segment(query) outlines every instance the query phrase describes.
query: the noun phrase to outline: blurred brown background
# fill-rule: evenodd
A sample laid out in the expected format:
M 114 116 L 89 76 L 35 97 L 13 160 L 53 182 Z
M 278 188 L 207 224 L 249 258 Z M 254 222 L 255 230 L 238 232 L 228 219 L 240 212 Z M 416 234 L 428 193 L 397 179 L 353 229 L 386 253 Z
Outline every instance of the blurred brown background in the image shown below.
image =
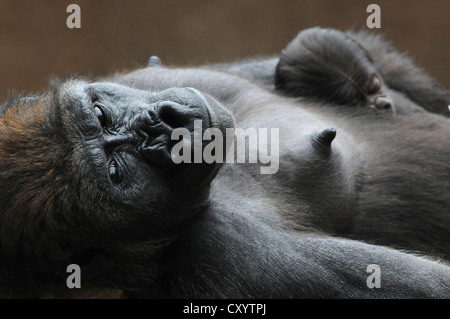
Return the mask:
M 313 26 L 331 27 L 340 29 L 355 28 L 366 28 L 366 9 L 369 4 L 375 3 L 381 6 L 381 31 L 400 51 L 407 52 L 417 63 L 440 81 L 446 88 L 450 88 L 449 52 L 450 8 L 449 0 L 291 0 L 264 1 L 259 0 L 70 0 L 0 0 L 0 99 L 3 100 L 11 89 L 33 91 L 46 88 L 51 77 L 61 77 L 74 73 L 92 75 L 104 75 L 111 72 L 143 66 L 150 55 L 159 55 L 165 64 L 180 65 L 227 61 L 254 55 L 265 55 L 277 53 L 302 29 Z M 81 6 L 81 29 L 68 29 L 66 25 L 66 8 L 71 2 Z

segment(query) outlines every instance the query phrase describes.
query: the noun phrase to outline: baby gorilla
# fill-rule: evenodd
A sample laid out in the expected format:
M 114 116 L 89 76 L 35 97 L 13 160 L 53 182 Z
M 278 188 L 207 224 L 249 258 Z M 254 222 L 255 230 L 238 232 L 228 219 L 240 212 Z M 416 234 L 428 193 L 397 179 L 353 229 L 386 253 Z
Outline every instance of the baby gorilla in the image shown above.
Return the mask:
M 335 104 L 348 105 L 363 105 L 384 110 L 392 108 L 392 101 L 385 93 L 386 88 L 375 64 L 367 51 L 355 40 L 339 31 L 330 29 L 312 28 L 301 32 L 283 51 L 276 69 L 275 83 L 276 89 L 290 96 L 317 99 Z

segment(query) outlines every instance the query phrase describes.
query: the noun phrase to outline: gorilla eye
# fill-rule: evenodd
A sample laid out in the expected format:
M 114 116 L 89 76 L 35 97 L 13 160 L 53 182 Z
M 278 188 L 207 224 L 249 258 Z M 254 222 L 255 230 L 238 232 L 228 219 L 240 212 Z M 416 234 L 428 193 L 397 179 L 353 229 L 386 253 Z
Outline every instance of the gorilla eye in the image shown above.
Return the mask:
M 104 127 L 106 123 L 106 117 L 103 110 L 100 106 L 96 105 L 94 108 L 95 113 L 98 119 L 101 126 Z
M 112 160 L 109 165 L 108 173 L 111 181 L 113 183 L 117 183 L 119 180 L 119 174 L 117 164 L 118 163 L 114 160 Z

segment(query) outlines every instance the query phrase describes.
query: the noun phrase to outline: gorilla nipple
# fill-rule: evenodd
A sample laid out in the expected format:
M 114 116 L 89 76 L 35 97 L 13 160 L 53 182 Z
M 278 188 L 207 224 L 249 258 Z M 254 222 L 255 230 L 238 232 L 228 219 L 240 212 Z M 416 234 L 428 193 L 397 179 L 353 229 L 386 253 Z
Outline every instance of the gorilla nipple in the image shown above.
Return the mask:
M 313 134 L 311 139 L 311 143 L 314 149 L 318 152 L 324 154 L 329 154 L 331 151 L 331 145 L 336 136 L 336 129 L 332 128 L 327 128 L 319 133 Z

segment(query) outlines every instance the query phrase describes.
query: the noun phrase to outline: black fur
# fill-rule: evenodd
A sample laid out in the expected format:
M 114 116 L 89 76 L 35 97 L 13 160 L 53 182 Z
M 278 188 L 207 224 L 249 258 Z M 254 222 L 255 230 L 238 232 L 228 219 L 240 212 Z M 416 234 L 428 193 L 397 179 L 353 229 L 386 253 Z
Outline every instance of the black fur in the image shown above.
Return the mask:
M 299 34 L 280 57 L 186 69 L 151 67 L 90 82 L 84 79 L 70 79 L 55 84 L 48 92 L 29 97 L 15 97 L 2 106 L 0 123 L 0 297 L 20 297 L 67 296 L 65 268 L 68 264 L 78 263 L 82 270 L 82 288 L 71 291 L 71 296 L 105 296 L 91 292 L 118 290 L 130 297 L 187 298 L 450 298 L 450 183 L 450 127 L 447 119 L 437 113 L 449 103 L 446 90 L 427 87 L 426 76 L 391 48 L 381 38 L 315 28 Z M 279 171 L 272 175 L 261 175 L 259 163 L 217 165 L 204 163 L 175 165 L 170 159 L 170 135 L 174 128 L 183 127 L 193 134 L 193 122 L 196 118 L 223 131 L 228 127 L 279 128 Z M 381 288 L 370 289 L 366 283 L 370 263 L 380 265 L 382 279 Z M 375 99 L 383 95 L 390 100 L 389 109 L 375 110 L 354 105 L 379 106 Z M 372 90 L 369 79 L 380 78 L 380 89 Z M 305 53 L 312 48 L 314 59 Z M 385 61 L 385 53 L 395 58 Z

